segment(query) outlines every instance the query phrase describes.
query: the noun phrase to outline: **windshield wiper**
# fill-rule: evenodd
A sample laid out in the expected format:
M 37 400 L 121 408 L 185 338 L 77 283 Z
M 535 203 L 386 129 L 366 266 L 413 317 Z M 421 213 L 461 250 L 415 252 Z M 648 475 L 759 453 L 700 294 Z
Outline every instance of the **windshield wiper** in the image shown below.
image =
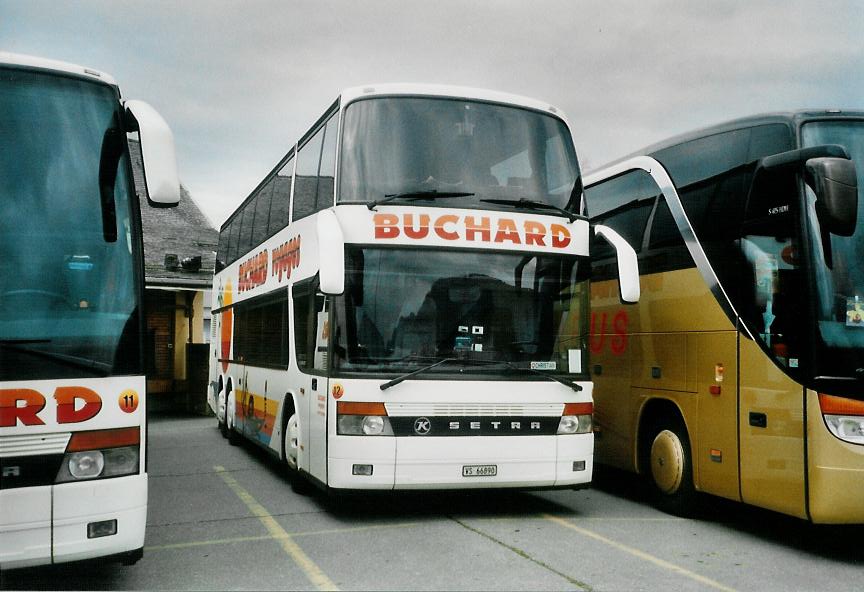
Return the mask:
M 549 210 L 553 210 L 568 218 L 569 222 L 579 219 L 584 219 L 584 217 L 569 211 L 556 205 L 523 198 L 517 200 L 509 199 L 481 199 L 480 201 L 486 203 L 490 203 L 498 205 L 508 205 L 516 208 L 520 208 L 536 210 L 544 209 Z
M 503 360 L 476 360 L 468 358 L 443 358 L 435 362 L 408 373 L 397 377 L 379 386 L 382 391 L 396 385 L 413 376 L 427 371 L 445 363 L 453 362 L 457 362 L 468 365 L 473 365 L 492 366 L 502 364 L 511 370 L 520 372 L 525 371 L 539 375 L 550 380 L 558 382 L 569 387 L 577 392 L 584 390 L 582 386 L 570 380 L 554 376 L 535 369 L 519 367 L 512 362 Z
M 521 367 L 509 361 L 501 360 L 490 362 L 494 364 L 503 364 L 512 370 L 521 372 L 525 371 L 542 376 L 550 380 L 558 382 L 573 389 L 574 391 L 579 392 L 583 390 L 582 386 L 573 381 L 550 374 L 528 367 Z
M 370 210 L 374 210 L 375 206 L 397 200 L 401 199 L 410 200 L 432 200 L 444 198 L 466 197 L 476 195 L 472 192 L 449 192 L 434 190 L 424 190 L 420 191 L 412 191 L 393 194 L 388 194 L 382 199 L 369 202 L 366 207 Z
M 444 358 L 435 362 L 408 373 L 399 376 L 385 383 L 381 384 L 379 388 L 383 391 L 402 382 L 407 379 L 413 376 L 427 371 L 438 366 L 448 362 L 459 361 L 457 358 Z

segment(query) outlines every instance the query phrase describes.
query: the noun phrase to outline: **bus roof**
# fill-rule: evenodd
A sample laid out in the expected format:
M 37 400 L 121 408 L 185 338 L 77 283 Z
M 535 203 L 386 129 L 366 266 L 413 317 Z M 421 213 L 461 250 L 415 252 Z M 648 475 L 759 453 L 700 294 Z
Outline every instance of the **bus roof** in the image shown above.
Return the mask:
M 858 110 L 832 109 L 802 109 L 790 111 L 760 114 L 743 117 L 712 125 L 676 135 L 645 147 L 620 158 L 614 160 L 593 169 L 585 174 L 586 177 L 592 176 L 597 172 L 610 166 L 637 156 L 649 155 L 669 147 L 700 138 L 738 129 L 770 124 L 780 123 L 797 126 L 801 121 L 820 119 L 864 118 L 864 111 Z
M 357 99 L 375 96 L 429 96 L 449 98 L 469 99 L 520 106 L 531 109 L 550 113 L 567 122 L 566 115 L 561 109 L 539 100 L 523 96 L 485 89 L 447 85 L 411 83 L 388 83 L 386 84 L 374 84 L 348 88 L 344 89 L 341 95 L 341 101 L 344 106 Z
M 44 70 L 72 75 L 94 81 L 99 81 L 113 86 L 117 86 L 116 82 L 113 77 L 103 72 L 90 68 L 69 63 L 37 57 L 0 51 L 0 65 L 9 65 L 31 69 Z

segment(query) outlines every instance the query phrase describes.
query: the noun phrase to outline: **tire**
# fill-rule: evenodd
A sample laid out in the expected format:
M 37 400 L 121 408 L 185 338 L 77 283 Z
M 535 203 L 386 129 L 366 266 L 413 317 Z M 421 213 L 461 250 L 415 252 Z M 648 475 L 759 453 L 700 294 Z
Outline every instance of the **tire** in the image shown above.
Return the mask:
M 696 509 L 696 492 L 693 482 L 692 457 L 688 434 L 682 421 L 666 419 L 658 422 L 649 430 L 646 442 L 648 467 L 647 474 L 651 484 L 652 496 L 657 507 L 665 512 L 682 517 L 692 516 Z
M 228 438 L 227 419 L 227 412 L 225 400 L 225 393 L 224 389 L 217 394 L 216 401 L 217 411 L 216 415 L 218 428 L 223 438 Z M 222 419 L 220 419 L 219 414 L 220 408 L 222 413 Z
M 282 433 L 282 461 L 293 492 L 306 496 L 311 490 L 311 486 L 306 479 L 300 472 L 298 468 L 299 438 L 299 425 L 298 416 L 292 402 L 288 398 L 285 413 L 286 417 Z
M 228 443 L 234 446 L 240 445 L 240 436 L 234 428 L 233 422 L 231 420 L 231 415 L 228 410 L 229 408 L 230 391 L 226 395 L 226 405 L 225 420 Z

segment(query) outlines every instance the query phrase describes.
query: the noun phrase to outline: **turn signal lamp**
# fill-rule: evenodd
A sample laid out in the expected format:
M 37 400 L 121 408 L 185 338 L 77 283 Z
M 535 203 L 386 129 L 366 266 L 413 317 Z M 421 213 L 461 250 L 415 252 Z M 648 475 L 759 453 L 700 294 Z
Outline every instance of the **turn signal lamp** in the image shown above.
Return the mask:
M 829 430 L 835 437 L 850 443 L 864 445 L 864 402 L 820 393 L 819 402 L 824 420 Z

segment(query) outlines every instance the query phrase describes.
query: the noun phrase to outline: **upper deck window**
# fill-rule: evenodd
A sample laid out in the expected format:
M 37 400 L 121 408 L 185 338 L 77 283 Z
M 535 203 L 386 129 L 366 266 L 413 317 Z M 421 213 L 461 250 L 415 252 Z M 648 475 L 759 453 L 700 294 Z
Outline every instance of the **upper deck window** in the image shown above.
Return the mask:
M 345 113 L 338 200 L 342 202 L 366 202 L 402 194 L 417 198 L 417 194 L 458 193 L 455 197 L 439 200 L 439 205 L 496 209 L 502 206 L 482 201 L 488 199 L 527 199 L 552 204 L 559 207 L 578 206 L 580 186 L 577 160 L 568 129 L 561 120 L 543 113 L 517 107 L 446 98 L 390 97 L 361 100 L 349 105 Z

